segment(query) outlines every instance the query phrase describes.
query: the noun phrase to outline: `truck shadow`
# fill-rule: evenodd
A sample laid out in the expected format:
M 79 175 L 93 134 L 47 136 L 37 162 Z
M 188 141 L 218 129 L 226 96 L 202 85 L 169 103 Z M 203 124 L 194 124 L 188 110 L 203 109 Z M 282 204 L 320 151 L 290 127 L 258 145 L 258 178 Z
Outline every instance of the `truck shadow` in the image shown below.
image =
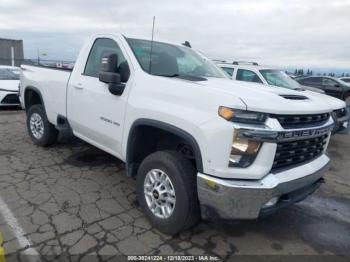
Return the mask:
M 66 158 L 65 163 L 73 166 L 80 167 L 95 167 L 99 166 L 110 165 L 112 166 L 122 164 L 122 161 L 121 161 L 113 156 L 97 148 L 93 147 L 90 147 L 86 149 L 73 154 Z M 79 140 L 74 140 L 73 143 L 76 146 L 83 146 L 84 144 L 85 143 Z

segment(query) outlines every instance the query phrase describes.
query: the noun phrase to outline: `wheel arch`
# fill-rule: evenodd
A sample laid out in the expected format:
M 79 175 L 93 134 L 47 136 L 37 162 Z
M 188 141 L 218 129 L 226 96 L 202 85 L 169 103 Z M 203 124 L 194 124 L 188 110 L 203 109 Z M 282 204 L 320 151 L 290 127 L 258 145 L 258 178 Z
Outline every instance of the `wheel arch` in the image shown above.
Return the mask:
M 30 107 L 31 106 L 35 104 L 40 104 L 44 107 L 44 111 L 45 109 L 44 101 L 41 93 L 39 89 L 33 86 L 27 86 L 24 90 L 24 103 L 25 109 L 27 112 Z
M 202 156 L 199 145 L 196 139 L 190 134 L 186 131 L 173 125 L 161 121 L 150 119 L 143 118 L 135 121 L 131 126 L 127 141 L 126 158 L 126 168 L 128 176 L 135 176 L 137 172 L 140 163 L 135 163 L 135 157 L 138 153 L 137 143 L 139 143 L 138 139 L 143 127 L 147 127 L 156 129 L 166 133 L 170 135 L 173 135 L 182 139 L 190 145 L 193 151 L 195 163 L 196 168 L 198 172 L 203 172 L 203 167 Z

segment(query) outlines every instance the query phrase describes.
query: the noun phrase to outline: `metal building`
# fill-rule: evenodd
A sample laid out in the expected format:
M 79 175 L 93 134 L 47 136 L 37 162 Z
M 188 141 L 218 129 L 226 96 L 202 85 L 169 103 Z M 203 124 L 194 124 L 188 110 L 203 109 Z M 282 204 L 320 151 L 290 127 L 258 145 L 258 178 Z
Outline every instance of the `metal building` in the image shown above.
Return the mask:
M 0 38 L 0 65 L 20 66 L 20 65 L 23 61 L 24 57 L 23 50 L 23 40 L 16 40 Z

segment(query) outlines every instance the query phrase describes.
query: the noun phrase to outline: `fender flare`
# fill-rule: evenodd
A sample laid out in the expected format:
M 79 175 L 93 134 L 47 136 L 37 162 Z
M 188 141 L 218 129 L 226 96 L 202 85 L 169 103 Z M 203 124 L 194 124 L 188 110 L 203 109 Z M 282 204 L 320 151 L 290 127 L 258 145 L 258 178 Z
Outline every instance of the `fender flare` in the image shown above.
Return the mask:
M 203 173 L 203 167 L 202 156 L 199 145 L 194 137 L 186 131 L 170 124 L 161 121 L 150 119 L 143 118 L 135 120 L 131 126 L 127 141 L 126 160 L 127 169 L 128 175 L 132 176 L 134 172 L 129 168 L 131 163 L 130 164 L 130 159 L 134 152 L 134 149 L 132 145 L 133 141 L 132 139 L 134 136 L 138 126 L 148 126 L 161 129 L 168 132 L 178 136 L 182 138 L 191 145 L 193 149 L 197 168 L 197 171 Z
M 24 106 L 26 110 L 26 111 L 30 108 L 27 108 L 26 103 L 26 92 L 29 91 L 33 91 L 37 93 L 38 94 L 41 101 L 42 106 L 43 105 L 45 111 L 45 107 L 44 100 L 41 93 L 39 89 L 33 86 L 26 86 L 24 89 L 23 96 L 24 102 Z

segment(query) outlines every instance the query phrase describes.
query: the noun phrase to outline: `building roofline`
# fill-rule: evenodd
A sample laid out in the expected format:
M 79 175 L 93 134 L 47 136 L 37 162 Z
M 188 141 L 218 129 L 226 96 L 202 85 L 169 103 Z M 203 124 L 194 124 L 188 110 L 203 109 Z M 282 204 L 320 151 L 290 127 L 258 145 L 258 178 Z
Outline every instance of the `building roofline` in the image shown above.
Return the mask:
M 7 41 L 19 41 L 23 42 L 23 40 L 21 39 L 16 39 L 2 38 L 0 36 L 0 41 L 4 40 Z

